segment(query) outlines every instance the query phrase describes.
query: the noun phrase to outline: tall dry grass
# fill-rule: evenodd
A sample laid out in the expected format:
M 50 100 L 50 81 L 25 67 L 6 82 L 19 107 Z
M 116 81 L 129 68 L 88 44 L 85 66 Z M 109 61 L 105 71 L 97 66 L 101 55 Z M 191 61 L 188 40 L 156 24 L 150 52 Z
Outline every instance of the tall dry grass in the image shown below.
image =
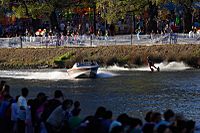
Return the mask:
M 157 63 L 165 61 L 182 61 L 191 66 L 198 68 L 200 67 L 200 45 L 194 45 L 167 45 L 145 46 L 126 45 L 120 46 L 103 46 L 99 47 L 81 48 L 83 47 L 77 48 L 40 48 L 36 49 L 32 48 L 27 48 L 19 49 L 21 48 L 13 49 L 5 49 L 7 48 L 0 49 L 0 69 L 24 68 L 37 68 L 41 66 L 56 67 L 65 67 L 70 68 L 76 62 L 81 61 L 85 59 L 97 61 L 101 66 L 106 66 L 116 64 L 120 66 L 128 65 L 130 67 L 135 67 L 143 65 L 147 65 L 146 58 L 147 56 L 151 56 Z

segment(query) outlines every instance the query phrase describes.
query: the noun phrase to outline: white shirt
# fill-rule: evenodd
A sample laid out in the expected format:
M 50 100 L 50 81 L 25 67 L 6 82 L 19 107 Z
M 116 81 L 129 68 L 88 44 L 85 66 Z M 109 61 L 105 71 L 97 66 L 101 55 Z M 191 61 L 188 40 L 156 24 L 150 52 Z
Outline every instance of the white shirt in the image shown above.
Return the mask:
M 62 105 L 61 105 L 57 107 L 51 114 L 47 120 L 48 123 L 53 126 L 59 128 L 60 127 L 62 123 L 65 118 L 66 111 L 62 109 Z
M 17 103 L 18 104 L 19 110 L 18 114 L 18 118 L 21 120 L 26 120 L 26 112 L 27 106 L 27 102 L 25 98 L 26 97 L 20 96 Z M 20 108 L 21 107 L 22 107 L 26 110 L 20 109 Z

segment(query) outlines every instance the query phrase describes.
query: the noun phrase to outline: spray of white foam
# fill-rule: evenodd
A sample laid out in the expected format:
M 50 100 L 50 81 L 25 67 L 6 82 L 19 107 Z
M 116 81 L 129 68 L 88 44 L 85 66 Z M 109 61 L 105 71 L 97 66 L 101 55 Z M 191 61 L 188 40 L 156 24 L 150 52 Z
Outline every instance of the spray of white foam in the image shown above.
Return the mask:
M 22 79 L 26 79 L 45 80 L 56 80 L 54 81 L 61 80 L 74 80 L 74 76 L 75 77 L 78 75 L 73 75 L 69 76 L 69 75 L 67 72 L 67 70 L 57 69 L 59 70 L 50 69 L 48 70 L 43 71 L 39 70 L 4 70 L 0 71 L 0 77 L 9 78 Z M 142 67 L 138 68 L 129 68 L 119 67 L 115 65 L 105 68 L 99 68 L 98 72 L 97 73 L 97 78 L 107 78 L 119 75 L 112 71 L 150 71 L 149 67 L 147 66 Z M 185 70 L 191 68 L 182 62 L 172 62 L 168 63 L 166 62 L 162 62 L 164 63 L 155 64 L 156 68 L 157 67 L 159 66 L 161 71 L 180 71 Z
M 26 71 L 18 70 L 14 71 L 8 70 L 10 71 L 0 71 L 1 77 L 9 78 L 22 79 L 30 79 L 45 80 L 58 80 L 67 79 L 71 78 L 69 77 L 67 72 L 57 71 L 43 71 L 45 72 L 41 71 L 35 71 L 35 70 L 33 71 L 29 70 L 31 71 Z
M 111 66 L 99 68 L 99 70 L 104 71 L 127 71 L 132 70 L 130 68 L 126 68 L 117 66 L 118 65 L 114 65 L 112 66 Z
M 99 68 L 101 69 L 97 72 L 97 78 L 108 78 L 113 77 L 119 75 L 117 74 L 112 72 L 100 70 L 103 68 Z
M 67 72 L 67 70 L 56 70 L 50 69 L 48 70 L 43 71 L 39 70 L 8 70 L 4 70 L 0 71 L 0 77 L 6 78 L 23 79 L 41 80 L 52 80 L 56 81 L 61 80 L 79 80 L 74 78 L 78 76 L 77 75 L 81 74 L 82 73 L 78 73 L 71 75 L 70 76 Z M 116 75 L 110 72 L 104 71 L 98 71 L 97 76 L 97 78 L 107 78 L 115 76 Z
M 192 67 L 190 67 L 183 62 L 174 62 L 166 63 L 168 62 L 164 62 L 157 65 L 164 71 L 180 71 L 189 69 Z
M 161 63 L 156 63 L 155 66 L 160 68 L 160 71 L 180 71 L 190 69 L 190 67 L 182 62 L 163 62 Z M 150 71 L 150 68 L 147 66 L 145 66 L 137 68 L 128 68 L 120 67 L 116 65 L 112 66 L 110 66 L 105 68 L 101 68 L 101 70 L 114 71 Z

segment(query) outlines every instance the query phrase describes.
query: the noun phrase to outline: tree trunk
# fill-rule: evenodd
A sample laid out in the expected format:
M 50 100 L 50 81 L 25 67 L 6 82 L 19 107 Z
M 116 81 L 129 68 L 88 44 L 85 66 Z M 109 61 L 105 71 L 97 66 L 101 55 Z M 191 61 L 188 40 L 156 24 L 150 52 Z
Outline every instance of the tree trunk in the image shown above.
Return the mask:
M 95 36 L 97 34 L 96 29 L 96 5 L 92 5 L 95 6 L 93 8 L 94 17 L 93 20 L 94 18 L 93 22 L 94 32 Z
M 54 9 L 51 14 L 50 17 L 51 28 L 53 29 L 55 27 L 59 28 L 58 27 L 58 23 L 56 14 L 55 9 Z
M 191 9 L 187 6 L 185 6 L 184 20 L 184 25 L 185 25 L 183 30 L 184 30 L 185 33 L 187 33 L 191 30 L 192 26 L 192 13 Z

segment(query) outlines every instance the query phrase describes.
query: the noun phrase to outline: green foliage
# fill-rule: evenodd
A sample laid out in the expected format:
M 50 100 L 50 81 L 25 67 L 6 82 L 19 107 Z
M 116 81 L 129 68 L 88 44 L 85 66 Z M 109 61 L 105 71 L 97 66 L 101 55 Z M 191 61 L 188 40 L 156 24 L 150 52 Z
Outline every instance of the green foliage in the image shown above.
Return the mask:
M 141 1 L 137 0 L 97 0 L 97 4 L 96 2 L 97 8 L 97 10 L 100 14 L 101 12 L 101 17 L 105 19 L 108 23 L 111 23 L 117 21 L 119 19 L 123 19 L 127 13 L 128 12 L 132 12 L 136 14 L 136 13 L 141 11 L 143 10 L 146 5 L 147 7 L 148 1 L 146 0 Z
M 17 18 L 30 17 L 35 19 L 41 17 L 48 17 L 52 11 L 53 9 L 53 7 L 52 6 L 45 3 L 39 3 L 35 2 L 37 3 L 25 4 L 27 5 L 21 4 L 18 6 L 13 6 L 12 9 L 13 12 Z M 27 8 L 28 10 L 25 9 Z
M 36 1 L 20 1 L 22 0 L 18 1 L 17 6 L 14 6 L 11 8 L 16 16 L 19 18 L 24 17 L 30 17 L 35 18 L 43 16 L 49 17 L 52 11 L 57 10 L 61 11 L 64 14 L 69 11 L 73 11 L 73 8 L 82 8 L 87 7 L 94 8 L 96 7 L 98 13 L 100 13 L 103 19 L 104 18 L 107 22 L 107 23 L 111 23 L 116 21 L 119 19 L 123 19 L 127 13 L 128 12 L 132 12 L 135 14 L 142 13 L 140 12 L 146 8 L 144 7 L 148 7 L 148 2 L 151 1 L 152 3 L 156 3 L 158 5 L 162 3 L 166 2 L 166 0 L 141 0 L 143 1 L 137 0 L 49 0 L 44 2 Z M 6 8 L 10 9 L 10 5 L 9 3 L 13 1 L 11 0 L 0 0 L 0 6 Z M 172 2 L 177 3 L 185 4 L 187 5 L 191 5 L 191 0 L 172 0 Z M 194 1 L 199 1 L 197 0 L 192 0 Z
M 43 2 L 37 1 L 27 1 L 29 2 L 22 1 L 18 1 L 17 5 L 16 5 L 11 8 L 13 12 L 14 15 L 19 18 L 28 17 L 30 17 L 34 19 L 39 18 L 49 17 L 52 12 L 56 10 L 57 11 L 62 12 L 60 13 L 67 14 L 65 13 L 71 10 L 72 12 L 73 8 L 82 7 L 90 7 L 91 5 L 87 3 L 90 3 L 89 0 L 84 1 L 80 2 L 77 2 L 73 0 L 50 0 L 48 1 Z M 8 9 L 9 7 L 10 9 L 9 4 L 12 1 L 10 0 L 3 0 L 2 5 L 6 5 Z
M 54 59 L 54 63 L 56 61 L 57 62 L 69 59 L 75 54 L 72 52 L 67 52 L 67 53 L 58 57 Z
M 1 6 L 5 6 L 11 1 L 9 0 L 0 0 L 0 4 Z
M 72 59 L 70 58 L 75 54 L 72 52 L 67 52 L 67 53 L 58 57 L 54 59 L 54 64 L 58 67 L 65 67 L 66 65 L 65 61 L 66 63 L 68 59 Z

